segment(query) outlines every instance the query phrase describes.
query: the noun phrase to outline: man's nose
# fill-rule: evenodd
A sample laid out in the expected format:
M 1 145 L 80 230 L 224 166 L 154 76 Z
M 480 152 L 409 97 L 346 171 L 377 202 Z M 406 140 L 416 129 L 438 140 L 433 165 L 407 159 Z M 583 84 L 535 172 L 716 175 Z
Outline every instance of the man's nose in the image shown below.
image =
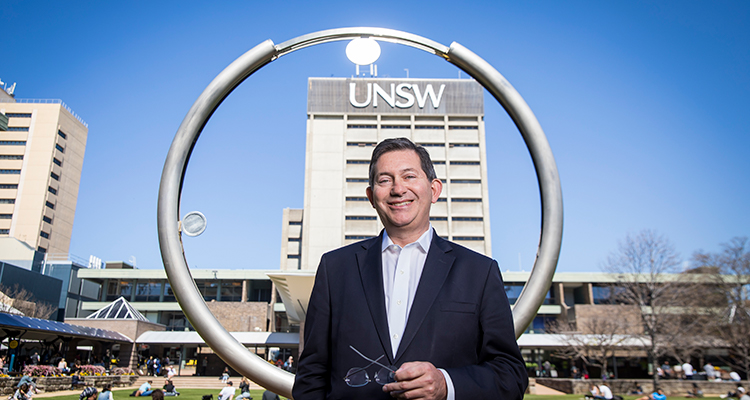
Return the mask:
M 396 178 L 391 188 L 391 194 L 394 195 L 403 195 L 406 191 L 406 185 L 405 185 L 403 180 L 398 178 Z

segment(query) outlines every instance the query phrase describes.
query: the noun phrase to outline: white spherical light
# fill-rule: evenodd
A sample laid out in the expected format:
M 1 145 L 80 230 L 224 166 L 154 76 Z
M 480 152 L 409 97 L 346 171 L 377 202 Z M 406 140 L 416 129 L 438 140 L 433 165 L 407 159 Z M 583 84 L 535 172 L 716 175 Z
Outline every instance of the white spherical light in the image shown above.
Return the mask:
M 360 65 L 368 65 L 374 63 L 379 57 L 381 53 L 380 47 L 377 41 L 371 38 L 356 38 L 349 43 L 346 48 L 346 54 L 348 59 L 355 64 Z

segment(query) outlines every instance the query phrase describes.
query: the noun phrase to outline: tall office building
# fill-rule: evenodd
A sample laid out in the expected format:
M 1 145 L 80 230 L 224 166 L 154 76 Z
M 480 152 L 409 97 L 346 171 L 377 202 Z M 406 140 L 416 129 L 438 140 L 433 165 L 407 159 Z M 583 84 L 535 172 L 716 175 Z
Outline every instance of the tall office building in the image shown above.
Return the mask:
M 388 138 L 405 137 L 426 148 L 434 162 L 437 175 L 443 182 L 443 191 L 438 202 L 433 205 L 430 220 L 438 235 L 490 256 L 491 250 L 483 101 L 483 87 L 473 80 L 463 79 L 455 80 L 359 78 L 310 78 L 308 84 L 308 99 L 304 210 L 284 209 L 281 257 L 281 270 L 315 270 L 323 253 L 344 245 L 378 235 L 382 226 L 364 193 L 368 183 L 368 167 L 372 151 L 378 142 Z
M 43 253 L 68 253 L 69 249 L 88 130 L 88 125 L 60 100 L 38 100 L 16 99 L 0 89 L 0 111 L 7 119 L 6 131 L 0 132 L 0 236 L 15 237 Z

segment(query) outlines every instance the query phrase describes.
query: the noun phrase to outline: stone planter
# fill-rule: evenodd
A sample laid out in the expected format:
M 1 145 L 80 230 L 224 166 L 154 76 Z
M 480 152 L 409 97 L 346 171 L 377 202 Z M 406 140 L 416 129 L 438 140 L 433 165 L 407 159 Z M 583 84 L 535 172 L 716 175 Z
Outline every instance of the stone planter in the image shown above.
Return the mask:
M 85 386 L 93 386 L 101 389 L 107 383 L 111 384 L 113 388 L 116 387 L 126 387 L 134 384 L 138 380 L 139 376 L 135 375 L 111 375 L 107 376 L 88 376 L 84 377 Z M 41 392 L 52 392 L 64 390 L 70 390 L 72 379 L 69 375 L 65 377 L 36 377 L 37 388 Z M 0 378 L 0 393 L 7 395 L 14 393 L 20 378 Z

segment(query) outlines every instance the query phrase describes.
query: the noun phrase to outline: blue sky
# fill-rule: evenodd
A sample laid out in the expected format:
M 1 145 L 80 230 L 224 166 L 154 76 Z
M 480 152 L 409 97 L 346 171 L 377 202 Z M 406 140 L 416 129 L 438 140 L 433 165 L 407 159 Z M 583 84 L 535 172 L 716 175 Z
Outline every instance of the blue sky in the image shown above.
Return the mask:
M 750 3 L 741 1 L 613 1 L 359 2 L 99 2 L 5 1 L 0 9 L 3 61 L 0 65 L 0 80 L 17 83 L 16 98 L 60 98 L 89 123 L 89 134 L 70 252 L 86 259 L 91 253 L 107 261 L 136 259 L 138 268 L 161 268 L 156 229 L 156 198 L 162 166 L 172 139 L 188 109 L 210 81 L 235 58 L 266 39 L 279 43 L 313 31 L 350 26 L 378 26 L 414 33 L 448 45 L 455 40 L 483 57 L 504 75 L 528 102 L 547 134 L 560 170 L 565 206 L 565 231 L 558 271 L 596 271 L 625 235 L 652 228 L 669 238 L 686 260 L 696 250 L 714 251 L 733 237 L 750 235 L 750 214 L 747 210 L 750 137 L 746 115 L 750 105 Z M 187 260 L 193 269 L 278 269 L 282 208 L 303 205 L 306 89 L 307 76 L 348 77 L 355 71 L 345 58 L 343 42 L 312 47 L 274 61 L 242 84 L 213 115 L 196 147 L 186 177 L 182 211 L 202 210 L 209 220 L 207 232 L 196 238 L 184 238 Z M 506 113 L 492 98 L 485 99 L 493 252 L 503 270 L 531 270 L 540 228 L 540 207 L 535 175 L 525 146 Z M 460 73 L 453 65 L 417 50 L 385 43 L 378 67 L 380 76 L 426 78 L 458 78 Z

